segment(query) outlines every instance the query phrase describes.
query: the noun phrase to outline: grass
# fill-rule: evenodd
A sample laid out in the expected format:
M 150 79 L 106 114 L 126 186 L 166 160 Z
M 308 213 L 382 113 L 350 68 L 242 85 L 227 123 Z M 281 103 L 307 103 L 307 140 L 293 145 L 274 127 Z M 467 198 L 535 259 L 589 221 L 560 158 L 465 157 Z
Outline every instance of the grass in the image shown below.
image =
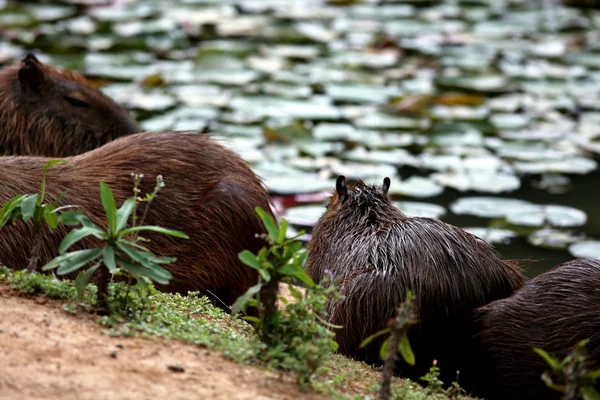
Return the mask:
M 106 328 L 109 335 L 120 336 L 159 337 L 167 339 L 177 339 L 220 352 L 223 356 L 236 362 L 266 368 L 266 363 L 258 361 L 257 355 L 265 348 L 251 326 L 239 317 L 234 317 L 213 306 L 207 298 L 194 293 L 184 296 L 177 294 L 161 293 L 151 287 L 149 294 L 136 286 L 130 287 L 121 283 L 110 283 L 109 288 L 109 299 L 114 311 L 111 315 L 99 317 L 96 321 Z M 382 371 L 334 353 L 326 362 L 324 367 L 311 380 L 312 389 L 336 399 L 361 400 L 376 399 Z M 40 274 L 28 274 L 23 271 L 14 272 L 4 267 L 0 267 L 0 282 L 8 284 L 11 288 L 28 295 L 44 294 L 50 298 L 66 301 L 63 307 L 69 313 L 85 312 L 95 295 L 97 288 L 92 284 L 87 286 L 82 303 L 76 303 L 77 293 L 73 282 L 69 280 L 60 280 L 52 275 Z M 430 392 L 415 382 L 394 378 L 392 399 L 419 400 L 423 399 L 448 400 L 447 396 Z M 467 400 L 471 397 L 458 397 Z

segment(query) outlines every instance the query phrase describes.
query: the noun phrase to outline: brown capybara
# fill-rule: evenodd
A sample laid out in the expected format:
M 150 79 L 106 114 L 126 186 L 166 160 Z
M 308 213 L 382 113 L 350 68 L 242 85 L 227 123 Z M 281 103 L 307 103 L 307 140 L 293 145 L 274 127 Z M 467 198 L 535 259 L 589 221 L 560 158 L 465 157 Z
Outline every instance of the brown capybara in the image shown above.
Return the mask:
M 82 76 L 69 70 L 54 67 L 41 62 L 30 52 L 20 63 L 5 67 L 0 70 L 0 155 L 28 155 L 54 157 L 63 157 L 80 154 L 101 146 L 116 138 L 140 132 L 138 124 L 126 110 L 104 94 Z
M 47 176 L 47 202 L 51 201 L 67 189 L 67 193 L 60 205 L 78 205 L 96 223 L 104 227 L 106 218 L 100 199 L 99 182 L 104 181 L 112 189 L 118 208 L 133 192 L 132 172 L 145 174 L 140 187 L 142 195 L 152 192 L 158 174 L 162 175 L 165 185 L 150 206 L 143 224 L 179 230 L 189 235 L 190 239 L 181 239 L 159 234 L 144 233 L 151 241 L 146 247 L 156 254 L 176 257 L 177 261 L 166 266 L 173 276 L 168 286 L 157 285 L 157 289 L 173 292 L 199 291 L 211 298 L 209 291 L 229 306 L 251 286 L 257 284 L 257 272 L 238 260 L 238 253 L 246 249 L 256 253 L 264 246 L 264 239 L 256 236 L 266 232 L 254 208 L 258 206 L 272 214 L 270 199 L 262 183 L 245 161 L 236 154 L 207 136 L 166 131 L 141 133 L 117 139 L 99 148 L 80 155 L 66 158 L 72 165 L 58 164 L 51 167 Z M 0 205 L 16 194 L 35 193 L 39 191 L 42 171 L 49 158 L 22 156 L 0 157 Z M 15 269 L 26 268 L 32 245 L 33 225 L 20 222 L 0 229 L 0 264 Z M 56 231 L 51 231 L 44 225 L 40 267 L 58 255 L 58 245 L 71 227 L 60 225 Z M 90 236 L 71 248 L 73 250 L 96 244 Z M 140 218 L 145 212 L 146 203 L 141 203 L 138 212 Z
M 583 339 L 591 340 L 586 347 L 591 362 L 598 368 L 600 359 L 600 260 L 577 259 L 562 264 L 529 280 L 524 286 L 507 298 L 495 301 L 478 309 L 475 314 L 481 325 L 480 338 L 482 360 L 478 364 L 486 370 L 474 393 L 492 400 L 501 399 L 521 400 L 548 400 L 561 398 L 561 393 L 548 389 L 541 378 L 542 373 L 550 367 L 532 348 L 539 347 L 561 360 Z
M 435 359 L 440 370 L 442 380 L 449 385 L 461 370 L 459 383 L 465 384 L 473 377 L 471 364 L 473 327 L 471 319 L 472 312 L 478 307 L 508 296 L 521 286 L 526 279 L 516 264 L 502 259 L 489 244 L 459 228 L 431 218 L 409 218 L 393 205 L 387 193 L 390 185 L 390 179 L 385 177 L 383 186 L 369 185 L 359 181 L 347 186 L 344 176 L 338 176 L 335 189 L 324 213 L 315 225 L 308 246 L 309 253 L 305 266 L 310 277 L 319 282 L 328 269 L 341 283 L 340 290 L 344 297 L 340 302 L 328 305 L 330 322 L 344 327 L 335 331 L 340 353 L 374 364 L 380 363 L 379 350 L 382 340 L 373 342 L 363 349 L 358 348 L 363 339 L 385 328 L 389 319 L 395 316 L 395 308 L 405 300 L 408 288 L 415 294 L 415 304 L 419 322 L 408 334 L 416 359 L 416 366 L 409 366 L 401 361 L 396 370 L 401 376 L 417 380 L 426 374 Z

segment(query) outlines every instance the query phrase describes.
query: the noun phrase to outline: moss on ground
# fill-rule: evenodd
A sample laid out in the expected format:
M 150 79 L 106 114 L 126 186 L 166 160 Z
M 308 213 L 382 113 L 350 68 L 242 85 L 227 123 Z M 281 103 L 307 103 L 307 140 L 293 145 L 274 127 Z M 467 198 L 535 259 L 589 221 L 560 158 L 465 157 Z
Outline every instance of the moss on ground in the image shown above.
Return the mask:
M 232 316 L 213 306 L 207 297 L 192 293 L 186 296 L 159 292 L 151 288 L 149 293 L 137 286 L 129 287 L 122 283 L 111 283 L 110 288 L 110 301 L 114 311 L 111 315 L 98 317 L 97 321 L 106 328 L 108 334 L 118 336 L 160 337 L 185 341 L 222 353 L 224 357 L 245 364 L 252 364 L 264 368 L 265 364 L 257 360 L 257 354 L 265 349 L 250 325 L 238 317 Z M 379 386 L 380 371 L 367 365 L 333 353 L 325 365 L 311 380 L 312 389 L 336 399 L 376 399 Z M 28 295 L 44 294 L 51 298 L 65 301 L 63 308 L 69 313 L 88 312 L 95 297 L 96 287 L 92 284 L 88 285 L 82 302 L 77 300 L 73 281 L 58 279 L 52 275 L 40 274 L 27 274 L 23 271 L 14 272 L 0 266 L 0 281 L 8 284 L 13 289 Z M 447 400 L 448 396 L 424 388 L 412 381 L 395 379 L 393 399 L 418 400 L 424 399 Z M 472 399 L 462 395 L 459 399 Z

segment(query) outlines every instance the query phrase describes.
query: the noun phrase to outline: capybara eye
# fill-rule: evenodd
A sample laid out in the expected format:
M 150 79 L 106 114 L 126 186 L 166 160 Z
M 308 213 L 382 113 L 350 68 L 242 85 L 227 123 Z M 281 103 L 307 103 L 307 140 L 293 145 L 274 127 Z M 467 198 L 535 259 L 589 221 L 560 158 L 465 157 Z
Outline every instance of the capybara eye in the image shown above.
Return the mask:
M 64 99 L 72 105 L 76 107 L 89 107 L 91 106 L 87 103 L 81 100 L 73 98 L 74 97 L 64 96 Z

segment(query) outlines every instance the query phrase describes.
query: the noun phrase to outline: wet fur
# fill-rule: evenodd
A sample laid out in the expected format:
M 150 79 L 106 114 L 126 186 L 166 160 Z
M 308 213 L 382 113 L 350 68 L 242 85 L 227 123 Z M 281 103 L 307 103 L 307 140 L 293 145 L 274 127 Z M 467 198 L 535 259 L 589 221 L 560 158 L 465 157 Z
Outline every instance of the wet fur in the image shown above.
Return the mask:
M 600 355 L 600 260 L 577 259 L 560 265 L 553 269 L 533 278 L 508 298 L 496 301 L 479 309 L 476 315 L 481 324 L 481 354 L 485 356 L 480 365 L 489 369 L 480 383 L 478 394 L 492 400 L 500 399 L 525 400 L 543 400 L 561 399 L 561 394 L 548 389 L 540 378 L 542 374 L 548 367 L 544 360 L 532 350 L 533 346 L 541 347 L 556 358 L 563 359 L 581 339 L 591 339 L 586 348 L 592 361 L 599 367 Z
M 0 70 L 0 155 L 32 155 L 52 157 L 62 157 L 80 154 L 103 145 L 119 137 L 129 135 L 140 131 L 139 125 L 127 111 L 103 93 L 82 76 L 69 70 L 58 68 L 42 63 L 32 54 L 28 54 L 23 60 Z
M 169 236 L 149 233 L 144 235 L 153 241 L 146 246 L 156 254 L 176 257 L 177 261 L 167 266 L 173 277 L 167 287 L 157 286 L 160 290 L 175 292 L 198 290 L 204 295 L 208 289 L 229 305 L 249 287 L 257 283 L 256 271 L 239 262 L 238 253 L 246 249 L 256 252 L 264 245 L 263 240 L 254 236 L 265 232 L 262 223 L 254 211 L 256 205 L 271 212 L 269 197 L 259 179 L 239 156 L 206 136 L 176 132 L 148 132 L 125 137 L 85 154 L 68 158 L 74 167 L 59 163 L 50 169 L 47 180 L 47 201 L 51 201 L 64 191 L 69 191 L 60 204 L 78 205 L 97 223 L 104 226 L 105 216 L 100 200 L 99 182 L 104 181 L 112 188 L 118 208 L 132 194 L 133 184 L 131 173 L 143 173 L 142 194 L 153 191 L 157 174 L 163 175 L 165 186 L 150 207 L 144 223 L 182 231 L 190 236 L 189 240 L 173 238 Z M 0 204 L 19 193 L 34 193 L 39 191 L 42 171 L 48 158 L 24 157 L 0 157 Z M 19 270 L 26 266 L 32 244 L 32 225 L 19 224 L 0 229 L 0 264 Z M 44 226 L 41 265 L 56 257 L 59 243 L 68 231 L 66 227 L 60 225 L 58 231 L 50 231 Z M 85 239 L 72 250 L 96 244 L 92 239 Z M 139 208 L 138 215 L 142 215 L 146 206 L 144 202 Z
M 357 182 L 347 187 L 340 176 L 327 209 L 315 226 L 308 246 L 309 254 L 306 263 L 307 272 L 314 280 L 321 281 L 327 268 L 342 282 L 341 291 L 345 299 L 329 306 L 330 321 L 345 328 L 335 331 L 340 353 L 376 364 L 380 363 L 379 352 L 380 340 L 360 351 L 359 344 L 364 338 L 384 328 L 399 304 L 405 300 L 407 287 L 416 295 L 415 303 L 420 320 L 419 325 L 411 331 L 410 337 L 417 363 L 414 368 L 401 363 L 399 375 L 417 380 L 427 372 L 436 358 L 444 381 L 449 385 L 456 377 L 456 370 L 461 369 L 460 382 L 464 383 L 476 378 L 476 366 L 470 364 L 474 344 L 472 338 L 474 331 L 471 319 L 473 310 L 494 300 L 506 297 L 523 284 L 526 278 L 514 263 L 503 260 L 489 244 L 459 228 L 431 218 L 409 218 L 392 204 L 387 194 L 390 181 L 384 181 L 383 187 Z

